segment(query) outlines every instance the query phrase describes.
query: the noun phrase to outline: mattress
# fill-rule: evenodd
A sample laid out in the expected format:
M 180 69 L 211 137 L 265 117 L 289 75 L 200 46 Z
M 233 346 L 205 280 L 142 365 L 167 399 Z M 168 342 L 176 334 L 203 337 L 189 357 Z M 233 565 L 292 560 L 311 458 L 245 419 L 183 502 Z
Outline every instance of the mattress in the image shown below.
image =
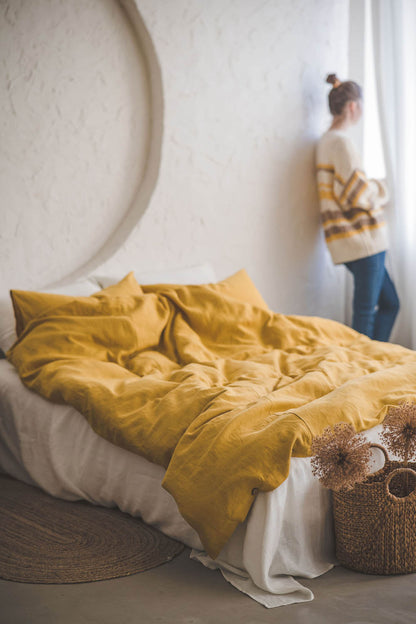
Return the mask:
M 309 458 L 292 458 L 289 477 L 280 487 L 271 492 L 258 494 L 246 520 L 236 530 L 215 561 L 204 552 L 198 535 L 181 516 L 173 498 L 161 485 L 165 469 L 135 454 L 114 445 L 97 435 L 80 413 L 68 406 L 53 404 L 24 387 L 15 369 L 9 362 L 2 360 L 0 364 L 0 470 L 27 483 L 38 486 L 52 495 L 67 500 L 83 499 L 98 505 L 117 508 L 143 520 L 191 548 L 191 557 L 211 568 L 219 568 L 225 578 L 237 588 L 267 607 L 313 600 L 313 593 L 301 584 L 299 578 L 313 578 L 326 572 L 336 564 L 329 494 L 312 475 Z M 376 442 L 379 426 L 366 433 L 369 438 Z

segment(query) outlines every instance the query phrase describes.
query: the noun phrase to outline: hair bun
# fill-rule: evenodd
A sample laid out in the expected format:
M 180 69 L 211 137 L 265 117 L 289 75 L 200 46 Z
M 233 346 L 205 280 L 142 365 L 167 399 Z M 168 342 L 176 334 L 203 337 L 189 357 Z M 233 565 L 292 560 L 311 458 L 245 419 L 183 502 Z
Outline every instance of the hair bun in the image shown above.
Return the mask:
M 337 74 L 328 74 L 327 79 L 326 77 L 326 82 L 333 85 L 340 82 L 336 75 Z

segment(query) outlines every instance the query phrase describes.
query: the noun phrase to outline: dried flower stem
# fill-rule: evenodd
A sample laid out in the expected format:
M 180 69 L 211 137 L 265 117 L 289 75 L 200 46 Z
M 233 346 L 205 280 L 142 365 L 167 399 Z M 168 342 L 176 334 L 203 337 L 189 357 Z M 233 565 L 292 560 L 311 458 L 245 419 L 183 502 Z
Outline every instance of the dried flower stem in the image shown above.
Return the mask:
M 345 423 L 339 423 L 332 427 L 327 427 L 320 436 L 314 438 L 311 449 L 313 456 L 311 461 L 313 474 L 318 477 L 322 485 L 335 491 L 352 489 L 358 483 L 362 482 L 368 474 L 371 455 L 370 444 L 362 434 L 356 433 L 352 425 Z
M 416 404 L 406 402 L 398 406 L 391 408 L 385 418 L 380 436 L 387 449 L 404 461 L 406 467 L 408 463 L 416 454 Z

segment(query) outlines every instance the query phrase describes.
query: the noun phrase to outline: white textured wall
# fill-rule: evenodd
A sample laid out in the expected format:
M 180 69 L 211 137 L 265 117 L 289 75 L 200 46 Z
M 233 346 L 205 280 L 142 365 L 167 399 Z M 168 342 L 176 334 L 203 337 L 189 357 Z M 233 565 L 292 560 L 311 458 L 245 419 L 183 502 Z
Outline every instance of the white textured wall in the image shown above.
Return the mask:
M 331 266 L 320 231 L 313 162 L 313 144 L 328 122 L 324 77 L 329 70 L 346 75 L 348 44 L 348 0 L 135 0 L 153 43 L 162 73 L 164 108 L 162 156 L 158 182 L 147 210 L 111 263 L 125 270 L 176 267 L 210 260 L 221 278 L 245 266 L 271 306 L 279 311 L 344 318 L 344 272 Z M 53 281 L 81 266 L 93 256 L 130 201 L 140 165 L 140 152 L 134 153 L 135 141 L 128 141 L 127 132 L 135 133 L 135 78 L 142 71 L 140 61 L 115 36 L 110 23 L 122 28 L 120 15 L 110 0 L 3 0 L 2 9 L 2 57 L 7 59 L 9 76 L 0 87 L 8 118 L 18 120 L 15 129 L 8 125 L 0 156 L 0 181 L 7 191 L 6 203 L 15 206 L 19 219 L 6 210 L 7 226 L 2 231 L 0 258 L 12 257 L 1 270 L 4 279 L 10 280 L 15 262 L 22 266 L 13 275 L 24 272 L 24 263 L 39 263 L 38 282 Z M 5 16 L 4 7 L 26 7 L 46 6 L 53 10 L 33 29 L 34 20 L 11 24 L 12 8 Z M 72 77 L 78 81 L 77 98 L 85 98 L 74 115 L 65 93 Z M 59 36 L 45 65 L 33 67 L 32 58 Z M 66 126 L 61 122 L 52 85 L 56 83 L 62 92 L 60 102 L 68 117 Z M 3 34 L 19 35 L 21 43 L 12 55 Z M 63 61 L 71 53 L 70 67 L 76 60 L 78 70 L 70 72 Z M 66 12 L 72 17 L 53 18 L 54 10 Z M 28 221 L 36 234 L 29 245 Z M 59 245 L 55 240 L 57 225 L 62 225 Z M 87 65 L 89 79 L 78 78 Z M 50 134 L 51 119 L 60 132 Z M 83 17 L 73 17 L 74 4 Z M 102 20 L 103 12 L 112 18 Z M 84 12 L 92 12 L 87 21 Z
M 127 212 L 142 178 L 148 152 L 150 111 L 146 68 L 133 31 L 119 4 L 113 0 L 3 0 L 0 4 L 0 194 L 0 284 L 4 286 L 39 287 L 63 277 L 87 261 L 106 242 Z
M 313 161 L 313 144 L 328 122 L 325 77 L 328 70 L 346 74 L 348 44 L 348 0 L 226 0 L 170 0 L 135 0 L 152 37 L 162 70 L 165 106 L 163 157 L 158 184 L 148 210 L 116 258 L 123 267 L 159 268 L 212 261 L 220 278 L 245 266 L 270 305 L 278 311 L 344 318 L 343 269 L 333 269 L 320 233 Z

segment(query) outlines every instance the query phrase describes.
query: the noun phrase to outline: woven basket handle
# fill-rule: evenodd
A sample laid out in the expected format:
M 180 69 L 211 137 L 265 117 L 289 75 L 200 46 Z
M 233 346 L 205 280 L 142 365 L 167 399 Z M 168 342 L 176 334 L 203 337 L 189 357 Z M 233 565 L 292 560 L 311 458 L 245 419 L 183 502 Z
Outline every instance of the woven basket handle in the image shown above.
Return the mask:
M 385 459 L 385 463 L 389 461 L 389 457 L 386 450 L 382 445 L 375 443 L 371 443 L 370 446 L 370 448 L 376 448 L 380 449 L 383 453 Z
M 385 485 L 386 495 L 391 498 L 395 501 L 404 501 L 410 496 L 416 496 L 416 480 L 415 483 L 415 487 L 407 496 L 403 497 L 397 497 L 391 493 L 389 488 L 392 478 L 396 475 L 403 473 L 411 473 L 416 479 L 416 473 L 412 468 L 407 468 L 401 467 L 403 468 L 398 468 L 394 470 L 389 473 L 385 480 Z

